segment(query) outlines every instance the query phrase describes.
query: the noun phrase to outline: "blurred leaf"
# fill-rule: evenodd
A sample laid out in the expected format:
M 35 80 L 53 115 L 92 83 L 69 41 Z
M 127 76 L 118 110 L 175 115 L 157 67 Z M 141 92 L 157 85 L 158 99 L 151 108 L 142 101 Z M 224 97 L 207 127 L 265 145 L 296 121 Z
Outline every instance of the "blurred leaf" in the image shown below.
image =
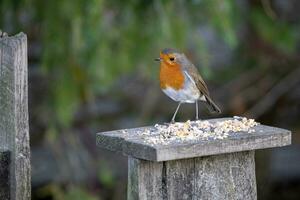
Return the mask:
M 236 5 L 236 1 L 232 0 L 222 1 L 224 0 L 212 0 L 210 1 L 203 1 L 204 3 L 205 8 L 207 9 L 206 12 L 208 19 L 214 27 L 215 27 L 219 34 L 229 46 L 233 49 L 237 47 L 238 43 L 236 33 L 236 28 L 237 22 L 239 19 L 238 14 L 238 10 Z
M 115 180 L 112 170 L 104 164 L 102 163 L 101 167 L 98 172 L 98 177 L 100 181 L 104 186 L 108 188 L 112 188 L 115 184 Z
M 82 188 L 78 187 L 71 187 L 67 192 L 64 197 L 64 200 L 97 200 L 100 198 L 98 198 L 93 195 L 92 195 Z
M 51 197 L 51 199 L 58 200 L 98 200 L 100 199 L 89 192 L 82 186 L 70 186 L 65 190 L 63 190 L 59 185 L 51 184 L 50 184 L 38 189 L 37 194 L 39 198 L 43 199 L 47 199 Z
M 264 13 L 262 9 L 257 9 L 252 11 L 251 16 L 252 23 L 254 27 L 257 32 L 263 39 L 271 44 L 272 44 L 279 49 L 288 53 L 290 53 L 294 52 L 296 45 L 296 30 L 290 25 L 282 21 L 278 20 L 273 20 Z

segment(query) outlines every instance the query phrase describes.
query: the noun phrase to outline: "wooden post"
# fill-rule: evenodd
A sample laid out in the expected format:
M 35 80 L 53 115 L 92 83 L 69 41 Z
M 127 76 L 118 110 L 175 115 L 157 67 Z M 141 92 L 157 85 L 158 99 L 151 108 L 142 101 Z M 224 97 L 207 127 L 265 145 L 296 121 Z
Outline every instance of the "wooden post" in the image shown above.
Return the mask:
M 4 149 L 9 152 L 10 157 L 9 162 L 6 161 L 6 153 L 0 152 L 0 158 L 1 162 L 0 167 L 5 167 L 9 163 L 9 169 L 0 169 L 2 178 L 0 178 L 0 185 L 7 186 L 5 173 L 9 173 L 9 199 L 18 200 L 29 200 L 31 197 L 30 159 L 29 135 L 28 116 L 28 104 L 27 89 L 28 85 L 27 80 L 27 38 L 25 34 L 21 33 L 12 37 L 0 37 L 0 149 Z M 3 192 L 7 196 L 4 190 L 1 187 L 0 192 L 0 198 Z
M 199 140 L 175 141 L 165 144 L 149 144 L 144 138 L 143 133 L 155 129 L 151 127 L 140 128 L 107 132 L 97 133 L 97 145 L 110 150 L 120 152 L 129 157 L 128 162 L 128 193 L 127 195 L 129 200 L 146 200 L 144 199 L 169 200 L 195 200 L 200 199 L 209 200 L 230 199 L 252 200 L 257 199 L 254 154 L 256 149 L 261 149 L 289 145 L 291 142 L 291 132 L 287 130 L 261 125 L 254 127 L 254 132 L 238 132 L 227 138 L 219 139 Z M 210 121 L 221 121 L 229 118 L 207 120 Z

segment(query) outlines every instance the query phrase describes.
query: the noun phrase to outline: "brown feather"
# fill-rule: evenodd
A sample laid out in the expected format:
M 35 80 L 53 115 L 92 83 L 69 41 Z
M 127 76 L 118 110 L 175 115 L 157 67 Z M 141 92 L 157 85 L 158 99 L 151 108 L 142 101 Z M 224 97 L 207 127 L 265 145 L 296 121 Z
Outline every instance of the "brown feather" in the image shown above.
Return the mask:
M 183 57 L 181 65 L 183 69 L 184 70 L 190 75 L 195 82 L 195 83 L 201 94 L 205 96 L 206 102 L 209 107 L 208 107 L 211 112 L 221 113 L 221 111 L 220 109 L 214 102 L 211 98 L 209 94 L 208 88 L 206 84 L 200 74 L 198 70 L 185 56 L 186 55 L 182 55 Z

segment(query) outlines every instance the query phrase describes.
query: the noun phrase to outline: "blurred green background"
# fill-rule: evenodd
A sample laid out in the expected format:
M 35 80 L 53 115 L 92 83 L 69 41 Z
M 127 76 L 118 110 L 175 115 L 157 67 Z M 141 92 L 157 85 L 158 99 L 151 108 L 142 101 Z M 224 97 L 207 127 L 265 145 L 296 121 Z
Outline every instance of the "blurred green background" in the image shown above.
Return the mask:
M 293 0 L 147 0 L 87 0 L 0 0 L 0 28 L 11 36 L 22 31 L 28 35 L 30 135 L 31 133 L 33 199 L 44 199 L 67 200 L 92 199 L 110 200 L 126 199 L 127 162 L 125 157 L 95 147 L 95 132 L 147 125 L 169 121 L 177 105 L 160 91 L 158 80 L 159 65 L 152 60 L 159 55 L 160 50 L 166 47 L 176 48 L 184 52 L 196 65 L 209 86 L 212 96 L 221 107 L 224 112 L 218 117 L 238 115 L 254 118 L 261 123 L 289 129 L 293 131 L 293 146 L 284 148 L 260 151 L 256 154 L 258 190 L 258 199 L 300 199 L 300 96 L 300 1 Z M 194 118 L 194 105 L 184 105 L 179 112 L 178 119 L 183 121 Z M 200 113 L 203 119 L 215 117 L 208 114 L 202 106 Z

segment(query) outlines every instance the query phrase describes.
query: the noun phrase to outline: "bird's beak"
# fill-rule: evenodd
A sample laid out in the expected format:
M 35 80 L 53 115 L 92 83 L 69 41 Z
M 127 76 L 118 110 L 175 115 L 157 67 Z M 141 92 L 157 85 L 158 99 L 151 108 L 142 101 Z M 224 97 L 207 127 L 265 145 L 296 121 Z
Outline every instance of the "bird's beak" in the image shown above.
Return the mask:
M 160 58 L 156 58 L 153 60 L 157 61 L 161 61 L 163 59 Z

